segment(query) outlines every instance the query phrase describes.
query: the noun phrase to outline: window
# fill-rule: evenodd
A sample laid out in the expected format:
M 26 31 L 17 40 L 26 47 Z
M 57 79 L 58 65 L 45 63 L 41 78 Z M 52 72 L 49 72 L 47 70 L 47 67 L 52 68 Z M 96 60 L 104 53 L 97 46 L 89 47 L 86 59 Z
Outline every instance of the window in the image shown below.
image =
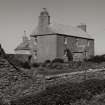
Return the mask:
M 67 45 L 67 37 L 64 37 L 64 44 Z
M 35 42 L 37 42 L 37 37 L 35 37 Z
M 79 39 L 77 37 L 76 41 L 76 45 L 78 48 L 79 44 Z
M 37 37 L 35 37 L 34 40 L 34 45 L 37 45 Z
M 37 57 L 37 50 L 34 50 L 34 53 Z
M 88 55 L 88 51 L 86 49 L 84 53 L 87 58 Z
M 34 50 L 34 59 L 37 59 L 37 50 Z
M 88 40 L 87 46 L 91 45 L 90 44 L 90 41 Z

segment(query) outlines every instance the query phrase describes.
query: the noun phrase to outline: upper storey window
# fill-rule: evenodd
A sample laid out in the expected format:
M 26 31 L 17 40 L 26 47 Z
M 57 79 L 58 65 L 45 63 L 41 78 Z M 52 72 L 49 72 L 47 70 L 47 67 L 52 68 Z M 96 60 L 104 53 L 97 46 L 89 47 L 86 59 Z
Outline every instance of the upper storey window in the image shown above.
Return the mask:
M 33 55 L 34 59 L 37 59 L 37 50 L 34 50 L 33 54 L 34 53 Z
M 38 40 L 36 36 L 33 41 L 34 45 L 37 45 Z
M 88 40 L 87 46 L 91 45 L 90 44 L 90 41 Z
M 35 41 L 37 44 L 38 39 L 39 38 L 35 37 Z
M 79 46 L 79 39 L 77 37 L 76 42 L 76 46 Z
M 67 37 L 64 37 L 64 44 L 67 45 Z

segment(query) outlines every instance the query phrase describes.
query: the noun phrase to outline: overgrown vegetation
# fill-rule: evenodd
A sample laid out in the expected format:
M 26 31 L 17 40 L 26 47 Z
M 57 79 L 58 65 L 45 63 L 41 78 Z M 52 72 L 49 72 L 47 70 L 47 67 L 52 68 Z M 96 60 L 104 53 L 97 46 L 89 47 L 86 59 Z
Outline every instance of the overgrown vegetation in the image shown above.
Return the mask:
M 9 62 L 18 67 L 21 67 L 29 69 L 30 68 L 30 64 L 28 60 L 29 56 L 29 55 L 15 54 L 6 54 L 6 59 L 10 60 L 9 61 Z
M 53 59 L 51 63 L 64 63 L 64 60 L 60 58 L 57 58 Z
M 100 94 L 105 91 L 105 80 L 101 80 L 95 79 L 93 80 L 88 80 L 81 83 L 67 83 L 56 86 L 50 87 L 48 88 L 44 91 L 40 93 L 35 96 L 31 96 L 25 97 L 22 98 L 12 102 L 12 105 L 90 105 L 89 103 L 87 104 L 87 102 L 91 101 L 94 96 Z M 76 104 L 73 104 L 74 103 Z M 84 103 L 86 104 L 83 104 Z
M 38 63 L 33 63 L 32 66 L 33 67 L 37 68 L 38 67 L 41 65 Z
M 72 57 L 70 52 L 69 51 L 68 49 L 67 52 L 68 52 L 67 54 L 69 62 L 67 63 L 65 63 L 63 59 L 59 58 L 56 58 L 51 61 L 52 60 L 47 60 L 41 64 L 39 63 L 35 63 L 31 65 L 30 62 L 29 57 L 31 56 L 25 55 L 21 55 L 11 54 L 7 54 L 6 56 L 9 60 L 10 62 L 19 67 L 28 68 L 29 70 L 30 66 L 36 67 L 35 68 L 40 66 L 44 67 L 48 67 L 50 69 L 64 69 L 64 66 L 68 64 L 70 66 L 66 67 L 69 69 L 74 68 L 72 69 L 79 68 L 78 70 L 80 70 L 81 67 L 90 68 L 95 68 L 96 65 L 99 66 L 99 62 L 100 64 L 104 62 L 105 62 L 105 55 L 98 55 L 94 56 L 89 59 L 85 59 L 82 63 L 81 61 L 77 62 L 72 61 Z M 94 64 L 95 66 L 93 66 Z
M 94 56 L 87 60 L 88 61 L 95 62 L 96 63 L 100 63 L 105 62 L 105 55 L 97 55 L 95 56 Z
M 26 69 L 30 69 L 31 67 L 27 61 L 26 62 L 22 62 L 21 61 L 20 66 Z
M 97 95 L 105 92 L 105 80 L 99 80 L 96 79 L 92 80 L 88 80 L 81 83 L 66 83 L 61 85 L 50 87 L 47 88 L 46 91 L 44 91 L 39 94 L 38 94 L 35 96 L 24 97 L 20 99 L 15 100 L 17 101 L 12 101 L 12 105 L 92 105 L 90 103 L 94 96 L 98 96 Z M 40 69 L 43 71 L 41 72 L 44 72 L 46 68 L 51 69 L 54 71 L 58 70 L 58 74 L 60 69 L 60 73 L 64 73 L 65 68 L 68 72 L 68 70 L 74 71 L 77 70 L 82 70 L 90 68 L 95 68 L 95 65 L 97 68 L 97 65 L 101 67 L 105 66 L 104 55 L 99 58 L 96 57 L 96 56 L 84 62 L 72 62 L 72 61 L 68 63 L 64 63 L 62 59 L 60 59 L 56 58 L 56 59 L 51 61 L 49 60 L 45 61 L 43 64 L 39 64 L 37 63 L 33 64 L 33 67 L 37 68 L 41 66 L 44 69 Z M 21 67 L 30 69 L 30 66 L 28 61 L 23 62 L 20 60 L 18 60 L 15 58 L 10 57 L 12 58 L 8 58 L 12 63 L 16 64 Z M 17 78 L 15 80 L 15 76 L 12 79 L 11 77 L 11 81 L 16 80 Z M 99 101 L 105 100 L 102 98 Z M 1 101 L 0 104 L 1 105 L 3 105 Z M 7 76 L 10 78 L 10 75 Z M 19 78 L 20 80 L 20 76 L 19 74 Z M 95 105 L 99 105 L 97 104 L 95 103 Z M 46 64 L 43 66 L 41 65 Z M 100 61 L 97 60 L 100 59 Z M 24 83 L 23 81 L 22 85 Z M 16 76 L 16 73 L 14 73 L 15 74 Z M 5 84 L 7 85 L 6 82 Z M 104 97 L 105 99 L 105 96 L 103 96 Z M 25 76 L 27 76 L 26 74 Z M 8 78 L 7 80 L 9 80 Z M 92 62 L 94 63 L 91 63 Z M 98 64 L 99 63 L 101 64 Z M 100 66 L 101 65 L 103 66 Z
M 96 56 L 95 56 L 90 59 L 83 61 L 84 62 L 78 61 L 79 62 L 70 61 L 65 63 L 63 59 L 59 58 L 56 58 L 51 61 L 52 60 L 46 60 L 45 62 L 41 63 L 35 63 L 31 64 L 28 58 L 29 58 L 30 57 L 25 57 L 28 59 L 21 60 L 20 58 L 22 57 L 18 57 L 15 55 L 9 55 L 8 58 L 10 62 L 19 68 L 30 69 L 32 68 L 30 67 L 37 69 L 44 68 L 44 70 L 43 70 L 46 75 L 50 75 L 62 73 L 66 73 L 80 71 L 91 69 L 93 69 L 104 68 L 105 66 L 105 57 L 104 55 Z M 19 54 L 18 56 L 20 56 Z

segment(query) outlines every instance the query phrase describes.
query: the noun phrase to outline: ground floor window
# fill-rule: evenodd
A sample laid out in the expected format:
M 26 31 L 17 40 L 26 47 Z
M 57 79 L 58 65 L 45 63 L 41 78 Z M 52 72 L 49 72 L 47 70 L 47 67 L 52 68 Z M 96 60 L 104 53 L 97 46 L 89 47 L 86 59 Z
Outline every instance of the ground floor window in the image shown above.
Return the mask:
M 34 54 L 33 55 L 34 59 L 37 59 L 37 50 L 34 50 Z
M 84 51 L 84 54 L 87 58 L 88 54 L 88 51 Z

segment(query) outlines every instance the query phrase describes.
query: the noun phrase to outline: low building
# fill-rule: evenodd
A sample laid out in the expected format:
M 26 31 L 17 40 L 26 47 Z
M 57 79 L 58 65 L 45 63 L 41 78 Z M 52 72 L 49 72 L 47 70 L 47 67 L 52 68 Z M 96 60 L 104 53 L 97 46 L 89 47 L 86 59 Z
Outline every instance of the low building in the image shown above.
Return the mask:
M 30 55 L 31 54 L 30 51 L 30 41 L 26 35 L 27 34 L 24 34 L 23 39 L 22 37 L 22 41 L 14 50 L 16 55 L 17 54 L 25 54 Z M 25 33 L 25 31 L 23 32 Z

